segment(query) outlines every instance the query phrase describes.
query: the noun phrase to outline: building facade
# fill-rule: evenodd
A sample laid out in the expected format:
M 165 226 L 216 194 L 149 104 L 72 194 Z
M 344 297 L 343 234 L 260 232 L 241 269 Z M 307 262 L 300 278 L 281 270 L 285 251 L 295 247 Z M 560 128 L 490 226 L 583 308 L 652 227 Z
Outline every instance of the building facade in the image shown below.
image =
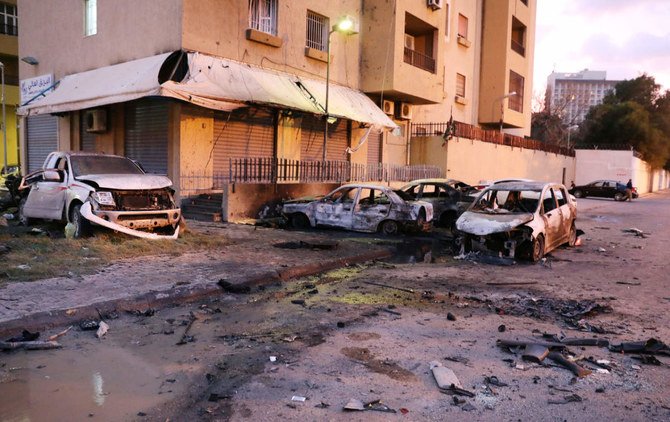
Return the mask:
M 22 98 L 22 154 L 25 171 L 38 169 L 49 150 L 85 150 L 121 154 L 139 160 L 148 171 L 170 175 L 182 197 L 198 191 L 225 189 L 232 183 L 258 183 L 258 190 L 267 191 L 267 185 L 281 183 L 284 196 L 314 190 L 307 184 L 336 182 L 355 180 L 388 181 L 393 168 L 422 163 L 410 160 L 410 122 L 459 120 L 469 124 L 499 126 L 524 133 L 530 131 L 530 95 L 534 34 L 535 0 L 473 1 L 422 0 L 397 2 L 382 0 L 326 2 L 316 3 L 305 0 L 162 0 L 159 8 L 155 2 L 74 0 L 58 3 L 23 0 L 19 55 L 36 58 L 36 64 L 20 63 L 21 80 L 35 80 L 43 89 L 36 95 Z M 352 17 L 356 27 L 350 32 L 333 29 L 346 16 Z M 45 21 L 61 22 L 56 29 Z
M 0 60 L 4 77 L 4 95 L 5 117 L 3 132 L 0 136 L 0 166 L 10 166 L 19 164 L 18 132 L 17 127 L 16 110 L 19 104 L 19 76 L 18 53 L 18 17 L 16 0 L 8 0 L 0 2 Z
M 594 71 L 585 69 L 575 73 L 562 73 L 552 72 L 547 79 L 546 103 L 549 107 L 551 113 L 559 115 L 567 126 L 580 124 L 585 118 L 591 107 L 601 104 L 605 96 L 614 90 L 618 80 L 607 80 L 605 71 Z

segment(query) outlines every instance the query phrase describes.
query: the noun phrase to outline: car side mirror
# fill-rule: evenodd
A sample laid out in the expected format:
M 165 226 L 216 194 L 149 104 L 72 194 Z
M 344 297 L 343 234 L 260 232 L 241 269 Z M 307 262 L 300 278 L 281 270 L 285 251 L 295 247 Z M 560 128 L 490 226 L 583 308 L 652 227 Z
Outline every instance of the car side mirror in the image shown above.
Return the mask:
M 59 182 L 63 181 L 63 175 L 62 171 L 58 170 L 44 170 L 43 175 L 43 181 Z

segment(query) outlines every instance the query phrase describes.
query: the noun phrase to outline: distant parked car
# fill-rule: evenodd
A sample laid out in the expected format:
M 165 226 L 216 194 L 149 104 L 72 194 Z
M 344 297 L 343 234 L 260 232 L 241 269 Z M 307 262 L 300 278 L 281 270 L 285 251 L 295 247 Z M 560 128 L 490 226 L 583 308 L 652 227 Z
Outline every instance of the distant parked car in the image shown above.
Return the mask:
M 598 180 L 587 184 L 573 187 L 568 191 L 577 198 L 595 197 L 612 198 L 615 200 L 620 201 L 626 200 L 626 184 L 613 180 Z M 632 192 L 632 197 L 637 199 L 638 195 L 637 188 L 633 187 Z
M 482 192 L 469 209 L 460 216 L 456 223 L 456 227 L 459 232 L 463 252 L 476 251 L 512 258 L 521 257 L 537 262 L 548 252 L 563 244 L 574 245 L 577 237 L 575 222 L 577 209 L 563 184 L 540 182 L 510 182 L 491 185 Z
M 474 199 L 470 194 L 477 191 L 475 188 L 463 182 L 452 179 L 419 179 L 411 182 L 400 189 L 413 200 L 419 200 L 430 202 L 433 206 L 434 216 L 434 224 L 441 227 L 452 228 L 456 220 L 461 213 L 470 206 Z
M 361 184 L 349 184 L 338 188 L 320 199 L 307 198 L 285 201 L 282 207 L 282 213 L 294 228 L 319 227 L 335 227 L 353 231 L 370 232 L 380 232 L 391 235 L 397 233 L 403 229 L 412 229 L 427 230 L 433 218 L 433 208 L 430 203 L 423 201 L 416 201 L 406 196 L 400 191 L 394 191 L 386 186 Z
M 93 223 L 134 236 L 146 238 L 174 238 L 178 236 L 181 211 L 175 204 L 171 181 L 166 176 L 146 174 L 139 165 L 126 157 L 82 152 L 52 152 L 47 156 L 43 168 L 26 176 L 21 183 L 22 195 L 19 207 L 19 220 L 27 226 L 33 219 L 45 219 L 74 224 L 74 237 L 83 237 L 88 233 Z

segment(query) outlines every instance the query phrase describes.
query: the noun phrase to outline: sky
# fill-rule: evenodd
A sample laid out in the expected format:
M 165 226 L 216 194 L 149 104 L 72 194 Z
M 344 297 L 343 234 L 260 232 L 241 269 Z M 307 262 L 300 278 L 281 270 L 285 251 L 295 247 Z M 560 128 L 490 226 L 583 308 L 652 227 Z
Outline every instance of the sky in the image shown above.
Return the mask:
M 537 0 L 537 15 L 533 91 L 535 96 L 544 94 L 547 78 L 551 72 L 575 72 L 585 69 L 606 71 L 608 80 L 632 79 L 644 73 L 654 77 L 663 90 L 670 89 L 670 0 Z

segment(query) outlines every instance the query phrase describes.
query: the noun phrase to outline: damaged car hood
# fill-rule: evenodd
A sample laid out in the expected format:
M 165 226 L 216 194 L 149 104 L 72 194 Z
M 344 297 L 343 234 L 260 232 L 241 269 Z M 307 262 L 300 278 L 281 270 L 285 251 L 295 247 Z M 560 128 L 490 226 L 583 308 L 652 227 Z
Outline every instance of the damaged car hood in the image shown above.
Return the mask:
M 98 175 L 93 174 L 78 176 L 77 180 L 84 182 L 89 181 L 95 183 L 101 188 L 125 190 L 147 190 L 164 188 L 172 185 L 170 179 L 164 176 L 147 174 L 106 174 Z
M 456 226 L 458 230 L 474 235 L 485 236 L 490 234 L 510 231 L 519 226 L 533 220 L 533 213 L 513 214 L 489 214 L 467 211 L 461 215 L 457 221 Z

